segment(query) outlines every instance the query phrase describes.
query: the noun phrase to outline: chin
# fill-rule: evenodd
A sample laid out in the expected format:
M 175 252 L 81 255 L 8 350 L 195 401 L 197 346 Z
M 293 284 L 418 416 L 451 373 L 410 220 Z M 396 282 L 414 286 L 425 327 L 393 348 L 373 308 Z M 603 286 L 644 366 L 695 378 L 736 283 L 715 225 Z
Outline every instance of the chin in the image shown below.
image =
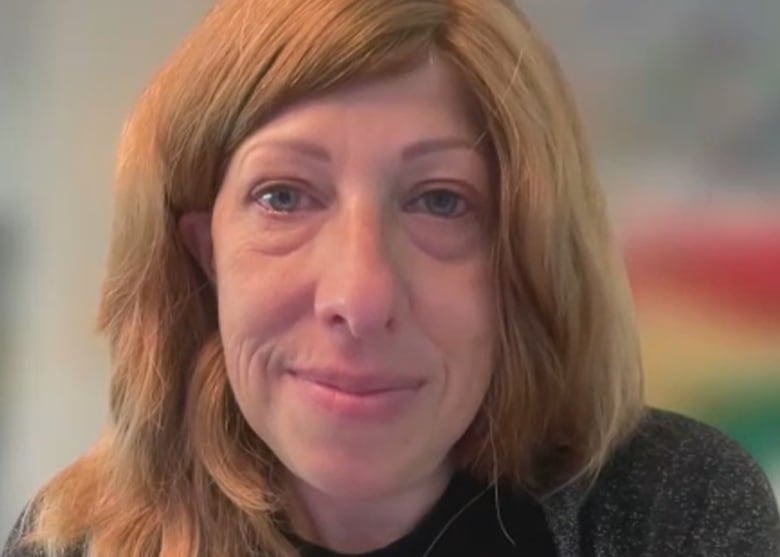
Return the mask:
M 295 465 L 289 466 L 298 480 L 331 497 L 355 499 L 368 499 L 384 496 L 398 490 L 412 479 L 410 471 L 398 466 L 387 468 L 387 462 L 399 463 L 397 459 L 391 459 L 379 453 L 373 457 L 347 453 L 340 451 L 323 451 L 319 454 L 302 456 Z

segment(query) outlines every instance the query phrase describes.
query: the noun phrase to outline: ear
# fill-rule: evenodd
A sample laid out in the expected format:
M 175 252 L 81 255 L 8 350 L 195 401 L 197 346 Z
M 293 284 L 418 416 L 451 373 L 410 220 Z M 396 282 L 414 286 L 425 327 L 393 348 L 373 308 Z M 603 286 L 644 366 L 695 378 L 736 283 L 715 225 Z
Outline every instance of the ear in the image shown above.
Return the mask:
M 211 282 L 215 282 L 215 274 L 213 256 L 213 244 L 211 232 L 211 216 L 210 212 L 202 211 L 193 211 L 183 214 L 178 221 L 178 229 L 185 246 L 189 252 L 196 261 Z

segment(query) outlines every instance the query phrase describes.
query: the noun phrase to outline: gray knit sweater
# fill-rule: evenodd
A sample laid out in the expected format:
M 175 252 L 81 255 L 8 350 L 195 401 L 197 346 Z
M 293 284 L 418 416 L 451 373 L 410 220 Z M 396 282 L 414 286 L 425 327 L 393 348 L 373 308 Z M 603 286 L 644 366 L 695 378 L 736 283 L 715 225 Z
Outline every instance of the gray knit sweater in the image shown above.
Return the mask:
M 591 489 L 575 484 L 546 498 L 542 502 L 560 557 L 780 557 L 780 519 L 776 502 L 766 477 L 751 458 L 735 443 L 712 428 L 673 413 L 650 410 L 633 437 L 613 457 Z M 23 527 L 18 525 L 1 557 L 40 557 L 33 551 L 14 550 L 13 545 Z
M 554 533 L 560 557 L 780 557 L 780 519 L 776 500 L 766 477 L 754 461 L 734 442 L 713 428 L 674 413 L 651 410 L 631 440 L 617 452 L 600 476 L 594 488 L 587 492 L 579 485 L 560 492 L 544 502 L 548 521 Z

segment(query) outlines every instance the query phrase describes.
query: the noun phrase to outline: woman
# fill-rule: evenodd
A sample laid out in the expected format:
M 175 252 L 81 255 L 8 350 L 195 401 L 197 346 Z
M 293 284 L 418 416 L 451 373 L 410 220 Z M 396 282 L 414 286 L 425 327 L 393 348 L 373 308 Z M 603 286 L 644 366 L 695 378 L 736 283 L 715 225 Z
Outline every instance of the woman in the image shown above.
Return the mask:
M 721 435 L 686 418 L 643 408 L 638 348 L 626 283 L 573 107 L 555 61 L 518 9 L 507 0 L 222 0 L 147 89 L 126 127 L 119 153 L 114 231 L 99 320 L 112 347 L 111 425 L 98 444 L 44 487 L 23 515 L 7 547 L 8 555 L 197 556 L 471 555 L 646 556 L 654 555 L 771 556 L 778 552 L 778 513 L 765 477 L 741 450 Z

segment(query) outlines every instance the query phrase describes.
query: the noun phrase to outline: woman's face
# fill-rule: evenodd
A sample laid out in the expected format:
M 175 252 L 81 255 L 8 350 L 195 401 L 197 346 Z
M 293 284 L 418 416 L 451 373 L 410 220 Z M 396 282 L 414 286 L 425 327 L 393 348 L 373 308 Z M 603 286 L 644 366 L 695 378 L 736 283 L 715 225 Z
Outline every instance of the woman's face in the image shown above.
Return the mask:
M 297 480 L 326 494 L 361 498 L 392 493 L 447 467 L 447 455 L 475 417 L 490 381 L 493 328 L 484 221 L 490 202 L 489 162 L 477 145 L 480 131 L 461 87 L 446 65 L 435 59 L 405 75 L 354 84 L 297 103 L 280 112 L 245 141 L 232 159 L 211 216 L 210 231 L 200 235 L 213 251 L 213 266 L 218 296 L 220 328 L 230 385 L 245 419 Z

